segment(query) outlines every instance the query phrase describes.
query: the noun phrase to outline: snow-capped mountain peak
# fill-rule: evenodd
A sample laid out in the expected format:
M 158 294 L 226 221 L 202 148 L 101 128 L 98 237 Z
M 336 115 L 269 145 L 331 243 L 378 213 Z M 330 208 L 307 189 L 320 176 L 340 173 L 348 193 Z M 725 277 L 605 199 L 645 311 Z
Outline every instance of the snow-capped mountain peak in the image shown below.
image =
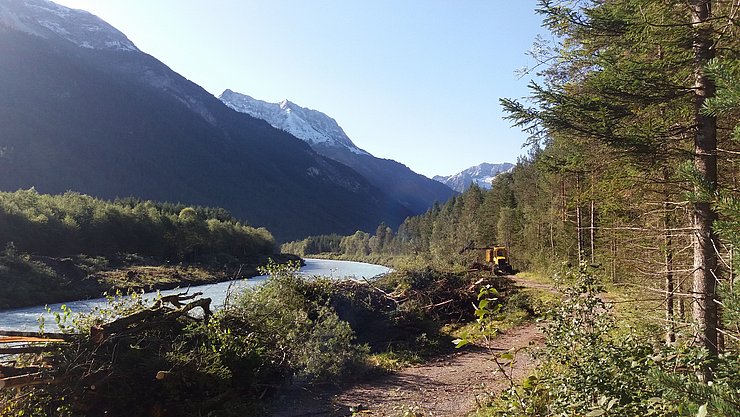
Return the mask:
M 278 103 L 280 108 L 285 111 L 290 112 L 291 110 L 291 106 L 293 103 L 286 99 L 284 99 L 284 100 Z
M 130 51 L 139 51 L 136 47 L 125 35 L 96 16 L 86 11 L 68 8 L 46 0 L 0 0 L 0 30 L 4 27 L 38 36 L 47 39 L 58 37 L 73 43 L 80 47 L 90 49 Z
M 286 99 L 278 103 L 271 103 L 256 99 L 244 94 L 237 93 L 227 88 L 218 98 L 226 105 L 239 112 L 248 114 L 252 116 L 266 121 L 274 127 L 285 131 L 313 146 L 343 147 L 356 154 L 369 155 L 366 151 L 359 148 L 353 143 L 334 119 L 319 111 L 302 107 Z
M 493 164 L 487 163 L 482 163 L 450 176 L 435 176 L 433 179 L 447 185 L 451 188 L 459 192 L 464 192 L 472 183 L 476 183 L 479 187 L 490 190 L 493 179 L 501 173 L 510 171 L 515 166 L 510 163 Z

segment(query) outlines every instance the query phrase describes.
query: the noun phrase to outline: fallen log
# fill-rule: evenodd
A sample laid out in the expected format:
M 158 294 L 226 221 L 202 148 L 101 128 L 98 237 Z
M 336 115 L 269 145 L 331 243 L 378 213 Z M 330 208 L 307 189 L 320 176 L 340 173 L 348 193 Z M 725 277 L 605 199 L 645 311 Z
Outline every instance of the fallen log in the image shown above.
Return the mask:
M 468 291 L 472 291 L 473 290 L 479 285 L 483 283 L 486 279 L 485 277 L 479 279 L 473 283 L 468 287 Z
M 5 378 L 18 376 L 30 374 L 38 373 L 42 371 L 42 367 L 20 367 L 4 366 L 0 366 L 0 378 Z
M 204 298 L 193 301 L 182 307 L 167 313 L 168 318 L 175 318 L 187 314 L 191 310 L 200 307 L 203 311 L 205 321 L 208 322 L 212 313 L 210 309 L 210 304 L 212 300 L 209 298 Z
M 387 299 L 393 301 L 397 305 L 406 300 L 408 297 L 401 297 L 395 296 L 386 292 L 380 288 L 376 286 L 370 281 L 366 278 L 363 277 L 363 279 L 368 286 L 380 294 Z
M 183 302 L 186 301 L 191 300 L 204 294 L 201 292 L 197 292 L 193 294 L 188 296 L 186 291 L 185 293 L 182 293 L 161 297 L 159 301 L 161 305 L 167 303 L 171 304 L 178 308 L 183 306 Z
M 55 339 L 38 337 L 16 336 L 0 336 L 0 344 L 21 343 L 66 343 L 65 339 Z
M 70 341 L 74 340 L 80 336 L 75 334 L 63 333 L 49 333 L 17 331 L 4 330 L 0 330 L 0 336 L 17 337 L 34 337 L 46 339 L 60 339 L 64 341 Z
M 8 388 L 19 387 L 49 383 L 50 383 L 54 380 L 51 378 L 45 377 L 40 373 L 35 373 L 31 374 L 23 375 L 13 377 L 5 378 L 0 379 L 0 390 Z
M 156 373 L 155 378 L 157 380 L 163 380 L 169 377 L 171 373 L 172 372 L 168 371 L 161 370 Z
M 187 314 L 190 311 L 198 307 L 202 308 L 204 320 L 207 322 L 212 314 L 210 310 L 211 298 L 203 298 L 191 302 L 179 308 L 174 309 L 160 305 L 153 308 L 140 311 L 131 315 L 122 317 L 109 323 L 91 327 L 90 337 L 93 342 L 97 344 L 101 343 L 107 338 L 115 334 L 138 331 L 163 321 L 170 321 Z
M 422 307 L 425 309 L 431 309 L 445 305 L 450 303 L 454 301 L 453 299 L 450 299 L 439 303 L 427 305 L 428 306 Z
M 0 354 L 11 354 L 34 353 L 39 353 L 48 352 L 54 349 L 54 346 L 20 346 L 16 347 L 6 347 L 0 348 Z
M 146 309 L 127 316 L 122 317 L 106 324 L 92 326 L 90 337 L 93 342 L 100 343 L 108 336 L 121 331 L 135 324 L 146 320 L 157 315 L 161 309 Z

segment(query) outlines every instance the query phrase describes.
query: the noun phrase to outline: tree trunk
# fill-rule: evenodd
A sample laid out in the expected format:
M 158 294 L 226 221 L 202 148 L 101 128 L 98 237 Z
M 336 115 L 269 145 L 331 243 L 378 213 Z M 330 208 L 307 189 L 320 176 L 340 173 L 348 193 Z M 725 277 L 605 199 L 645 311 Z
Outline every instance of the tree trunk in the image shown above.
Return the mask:
M 591 263 L 594 264 L 595 262 L 595 204 L 593 199 L 590 204 L 590 253 Z
M 616 232 L 612 231 L 611 258 L 611 279 L 612 283 L 616 283 L 616 276 L 617 254 L 617 246 L 618 244 L 617 239 Z
M 578 258 L 579 265 L 582 260 L 583 252 L 582 220 L 581 200 L 580 195 L 581 191 L 580 180 L 580 172 L 576 176 L 576 218 L 577 240 Z
M 712 192 L 717 186 L 717 130 L 716 117 L 701 113 L 705 99 L 715 96 L 716 85 L 706 74 L 703 67 L 715 56 L 711 23 L 711 0 L 690 0 L 692 24 L 694 31 L 694 106 L 696 123 L 694 167 L 704 183 L 696 186 L 696 191 L 701 191 L 700 187 L 709 187 Z M 692 313 L 697 329 L 694 339 L 699 345 L 704 347 L 712 354 L 717 354 L 717 329 L 718 323 L 717 306 L 715 302 L 717 258 L 715 250 L 715 237 L 712 224 L 716 217 L 716 213 L 712 209 L 709 201 L 696 201 L 694 205 L 693 225 L 694 229 L 693 240 L 694 260 Z M 707 381 L 711 379 L 711 372 L 708 368 L 702 376 Z
M 550 233 L 550 243 L 551 255 L 554 257 L 556 253 L 555 249 L 554 234 L 554 220 L 551 220 L 549 225 Z
M 686 314 L 686 296 L 682 295 L 678 297 L 678 317 L 681 322 L 686 322 L 687 318 Z M 676 291 L 680 294 L 685 294 L 685 287 L 682 280 L 679 280 L 676 284 Z
M 665 263 L 665 278 L 666 300 L 666 343 L 670 344 L 676 341 L 675 332 L 675 294 L 675 280 L 673 270 L 673 236 L 671 229 L 673 222 L 671 221 L 670 206 L 667 200 L 668 196 L 666 192 L 664 206 L 665 214 L 664 223 Z M 668 174 L 665 175 L 666 184 L 668 184 Z

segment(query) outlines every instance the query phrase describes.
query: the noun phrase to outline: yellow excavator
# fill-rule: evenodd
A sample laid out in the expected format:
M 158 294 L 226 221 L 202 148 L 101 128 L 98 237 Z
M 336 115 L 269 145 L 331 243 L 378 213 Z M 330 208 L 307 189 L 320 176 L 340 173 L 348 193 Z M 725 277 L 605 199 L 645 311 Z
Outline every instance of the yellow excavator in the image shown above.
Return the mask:
M 461 254 L 469 250 L 480 250 L 484 251 L 485 257 L 485 264 L 475 263 L 472 268 L 479 268 L 493 271 L 497 275 L 514 275 L 516 272 L 511 266 L 509 262 L 508 249 L 503 246 L 481 247 L 476 247 L 473 241 L 470 241 L 459 253 Z

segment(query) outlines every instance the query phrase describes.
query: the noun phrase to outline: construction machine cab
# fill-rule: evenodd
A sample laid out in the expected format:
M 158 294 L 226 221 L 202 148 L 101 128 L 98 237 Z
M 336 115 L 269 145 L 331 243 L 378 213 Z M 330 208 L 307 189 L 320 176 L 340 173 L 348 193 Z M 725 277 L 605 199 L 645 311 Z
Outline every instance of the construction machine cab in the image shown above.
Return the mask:
M 507 251 L 506 247 L 500 246 L 496 246 L 489 248 L 485 248 L 485 258 L 486 262 L 492 265 L 494 273 L 499 274 L 513 274 L 513 270 L 509 263 L 508 251 Z
M 482 247 L 476 247 L 473 241 L 470 241 L 464 248 L 460 250 L 460 254 L 470 250 L 480 250 L 484 251 L 485 257 L 485 265 L 476 262 L 473 267 L 491 270 L 498 275 L 512 274 L 516 273 L 509 263 L 509 258 L 508 249 L 504 246 Z

